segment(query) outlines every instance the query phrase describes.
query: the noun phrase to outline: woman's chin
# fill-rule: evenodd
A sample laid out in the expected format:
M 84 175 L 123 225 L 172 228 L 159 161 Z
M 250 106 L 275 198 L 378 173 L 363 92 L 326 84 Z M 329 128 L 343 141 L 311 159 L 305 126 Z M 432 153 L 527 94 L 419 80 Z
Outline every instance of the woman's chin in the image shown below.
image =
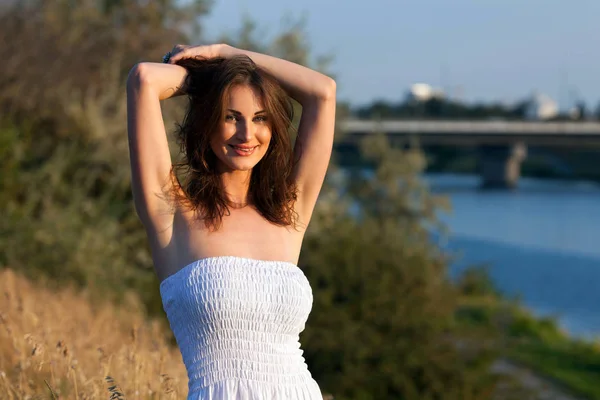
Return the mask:
M 248 171 L 252 170 L 257 164 L 259 162 L 255 159 L 246 159 L 242 160 L 236 159 L 232 159 L 228 161 L 228 166 L 231 170 L 242 171 Z

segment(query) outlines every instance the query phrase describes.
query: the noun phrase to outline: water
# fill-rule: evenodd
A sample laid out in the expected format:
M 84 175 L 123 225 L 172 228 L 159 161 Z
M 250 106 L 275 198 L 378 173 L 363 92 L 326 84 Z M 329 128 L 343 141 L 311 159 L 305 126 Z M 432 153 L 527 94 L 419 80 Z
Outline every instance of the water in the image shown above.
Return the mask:
M 520 295 L 524 304 L 540 315 L 555 315 L 564 329 L 576 336 L 591 338 L 600 334 L 600 186 L 591 183 L 546 181 L 522 178 L 517 191 L 478 191 L 479 178 L 475 176 L 431 175 L 425 177 L 434 191 L 447 194 L 451 199 L 453 210 L 452 214 L 442 214 L 441 218 L 449 226 L 451 233 L 447 248 L 461 256 L 450 268 L 451 275 L 456 276 L 468 265 L 487 263 L 492 278 L 500 290 L 509 295 Z

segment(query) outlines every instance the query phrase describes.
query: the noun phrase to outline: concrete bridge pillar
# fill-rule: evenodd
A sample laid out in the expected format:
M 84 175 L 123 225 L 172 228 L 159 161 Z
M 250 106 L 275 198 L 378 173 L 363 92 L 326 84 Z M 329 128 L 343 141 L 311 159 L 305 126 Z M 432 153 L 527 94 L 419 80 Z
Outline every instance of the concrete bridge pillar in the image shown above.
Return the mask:
M 479 168 L 482 179 L 482 188 L 513 188 L 517 185 L 520 174 L 521 163 L 526 158 L 527 148 L 523 142 L 507 145 L 482 145 L 479 149 Z

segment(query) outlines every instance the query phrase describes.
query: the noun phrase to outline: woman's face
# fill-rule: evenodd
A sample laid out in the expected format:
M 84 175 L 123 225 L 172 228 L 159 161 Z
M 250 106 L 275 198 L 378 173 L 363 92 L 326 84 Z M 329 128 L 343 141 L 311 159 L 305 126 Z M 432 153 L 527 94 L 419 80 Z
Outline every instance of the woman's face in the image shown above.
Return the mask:
M 213 136 L 210 144 L 213 151 L 219 160 L 218 167 L 219 172 L 228 172 L 236 170 L 249 171 L 263 158 L 267 151 L 272 135 L 270 123 L 259 94 L 256 90 L 246 85 L 237 85 L 230 88 L 229 97 L 225 102 L 224 113 L 217 130 Z

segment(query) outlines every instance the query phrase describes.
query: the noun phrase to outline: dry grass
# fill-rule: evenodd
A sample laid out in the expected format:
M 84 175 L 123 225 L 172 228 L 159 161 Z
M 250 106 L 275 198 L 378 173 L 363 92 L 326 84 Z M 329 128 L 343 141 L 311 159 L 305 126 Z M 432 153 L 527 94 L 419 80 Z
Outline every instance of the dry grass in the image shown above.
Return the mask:
M 178 350 L 169 344 L 169 333 L 159 321 L 149 321 L 141 310 L 134 296 L 129 296 L 126 305 L 119 307 L 109 304 L 96 305 L 89 302 L 86 295 L 70 289 L 55 291 L 33 284 L 9 269 L 0 270 L 0 399 L 132 399 L 174 399 L 184 397 L 187 392 L 187 378 Z

